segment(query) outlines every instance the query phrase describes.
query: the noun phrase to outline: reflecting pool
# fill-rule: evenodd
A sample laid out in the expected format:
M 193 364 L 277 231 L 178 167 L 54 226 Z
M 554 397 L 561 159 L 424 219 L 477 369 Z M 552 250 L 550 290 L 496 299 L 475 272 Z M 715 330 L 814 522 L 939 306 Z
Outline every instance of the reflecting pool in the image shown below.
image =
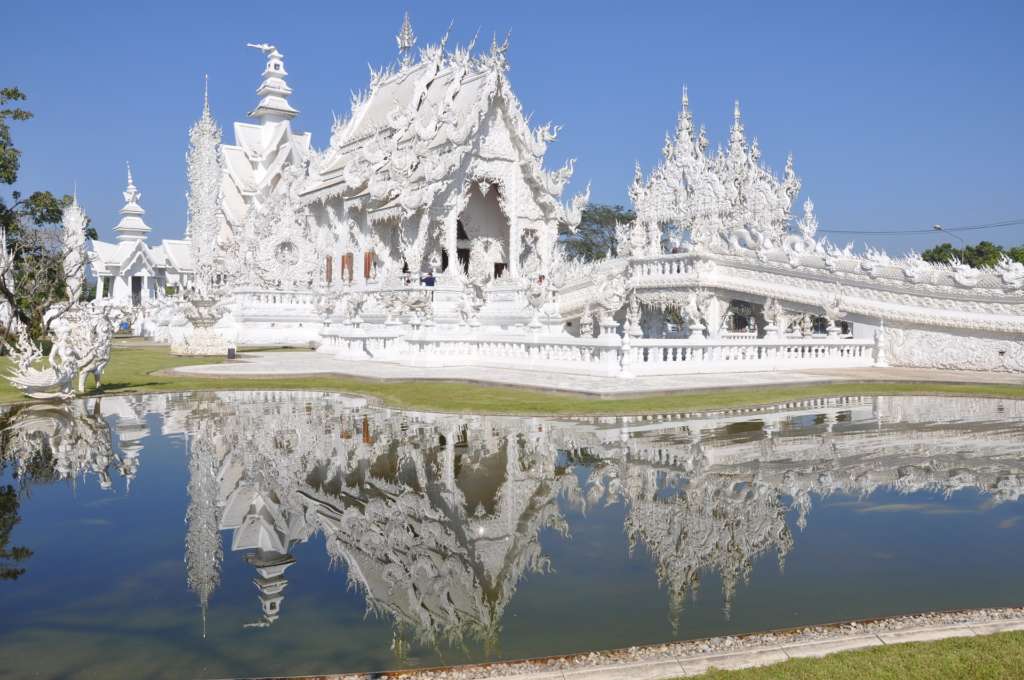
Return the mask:
M 222 393 L 105 397 L 68 404 L 16 407 L 0 412 L 3 466 L 0 475 L 0 640 L 3 674 L 78 677 L 213 677 L 354 671 L 546 655 L 936 609 L 1024 604 L 1024 401 L 927 397 L 865 397 L 819 400 L 708 414 L 561 419 L 435 414 L 369 407 L 362 399 L 310 392 L 228 392 Z

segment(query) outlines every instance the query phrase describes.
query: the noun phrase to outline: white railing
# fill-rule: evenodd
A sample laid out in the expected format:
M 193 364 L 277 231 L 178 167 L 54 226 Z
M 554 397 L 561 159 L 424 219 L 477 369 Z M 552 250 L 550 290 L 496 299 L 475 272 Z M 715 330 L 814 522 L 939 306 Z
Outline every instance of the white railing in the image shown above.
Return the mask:
M 373 330 L 347 326 L 325 330 L 320 350 L 344 359 L 389 361 L 416 366 L 485 366 L 605 376 L 666 375 L 873 366 L 875 359 L 874 341 L 827 337 L 738 340 L 687 339 L 683 340 L 622 338 L 613 334 L 592 338 L 555 337 L 536 335 L 527 332 L 496 335 L 466 331 L 444 334 L 427 327 L 405 332 L 402 328 Z
M 794 338 L 773 340 L 737 341 L 634 339 L 623 350 L 623 366 L 625 371 L 640 375 L 751 371 L 767 371 L 783 369 L 852 367 L 873 366 L 875 358 L 875 341 L 832 338 Z
M 696 258 L 691 254 L 676 254 L 672 255 L 655 256 L 630 259 L 630 269 L 633 277 L 646 278 L 652 277 L 681 276 L 693 273 L 693 264 Z

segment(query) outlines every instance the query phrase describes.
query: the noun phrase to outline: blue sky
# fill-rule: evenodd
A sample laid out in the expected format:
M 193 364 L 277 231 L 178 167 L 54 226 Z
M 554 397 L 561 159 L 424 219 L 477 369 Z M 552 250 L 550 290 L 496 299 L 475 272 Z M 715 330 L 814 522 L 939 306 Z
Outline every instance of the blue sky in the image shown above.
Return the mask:
M 467 43 L 479 28 L 484 46 L 493 32 L 511 30 L 510 79 L 535 124 L 551 120 L 565 127 L 549 150 L 547 166 L 555 169 L 571 156 L 578 160 L 571 192 L 591 181 L 594 201 L 624 203 L 635 160 L 647 170 L 657 162 L 664 133 L 673 127 L 683 83 L 688 85 L 695 118 L 706 125 L 713 144 L 726 143 L 733 99 L 740 98 L 748 134 L 759 138 L 765 162 L 780 172 L 787 152 L 793 151 L 806 195 L 814 199 L 823 228 L 875 230 L 980 224 L 1024 216 L 1024 139 L 1021 134 L 1024 106 L 1024 3 L 669 3 L 615 2 L 303 3 L 299 2 L 47 3 L 6 0 L 0 15 L 8 31 L 0 64 L 0 84 L 20 86 L 37 117 L 14 128 L 15 143 L 24 153 L 19 189 L 69 192 L 77 180 L 80 200 L 105 239 L 121 205 L 125 160 L 131 161 L 155 237 L 180 237 L 184 229 L 187 128 L 200 112 L 203 73 L 209 73 L 211 105 L 229 140 L 231 123 L 252 109 L 264 59 L 245 42 L 274 42 L 285 55 L 293 104 L 302 111 L 294 127 L 312 132 L 315 146 L 326 146 L 333 112 L 348 113 L 350 92 L 368 86 L 368 67 L 396 59 L 395 35 L 407 8 L 421 44 L 435 42 L 454 19 L 452 42 Z M 876 237 L 835 235 L 837 241 L 868 239 L 893 250 L 929 247 L 939 240 L 929 234 Z M 1024 226 L 964 233 L 1008 244 L 1024 243 Z

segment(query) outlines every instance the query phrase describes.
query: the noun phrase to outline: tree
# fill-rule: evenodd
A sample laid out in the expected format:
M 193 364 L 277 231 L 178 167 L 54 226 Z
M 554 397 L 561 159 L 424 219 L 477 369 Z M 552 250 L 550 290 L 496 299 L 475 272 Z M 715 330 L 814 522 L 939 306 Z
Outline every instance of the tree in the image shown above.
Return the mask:
M 0 297 L 13 311 L 11 317 L 26 325 L 33 336 L 38 337 L 44 333 L 43 314 L 48 307 L 64 297 L 63 251 L 59 230 L 63 211 L 74 199 L 70 196 L 57 197 L 49 191 L 36 191 L 26 196 L 20 191 L 12 190 L 9 195 L 0 194 L 0 225 L 9 257 L 5 275 L 0 277 Z M 32 112 L 9 104 L 26 100 L 26 96 L 17 88 L 0 88 L 0 184 L 15 185 L 20 167 L 21 151 L 14 146 L 9 122 L 30 120 Z M 96 239 L 96 230 L 87 225 L 86 237 Z
M 19 461 L 11 442 L 15 435 L 12 427 L 21 413 L 28 412 L 16 406 L 0 415 L 0 476 L 7 474 L 8 467 L 12 468 L 9 476 L 19 482 L 17 487 L 11 484 L 0 485 L 0 580 L 15 580 L 25 572 L 24 563 L 34 554 L 31 549 L 24 546 L 10 545 L 12 531 L 21 519 L 19 511 L 22 498 L 29 495 L 31 488 L 36 485 L 52 483 L 60 477 L 55 468 L 52 448 L 44 441 L 33 441 L 33 449 Z
M 1024 263 L 1024 246 L 1019 246 L 1007 249 L 999 245 L 986 241 L 982 241 L 974 245 L 968 245 L 962 248 L 956 248 L 949 243 L 944 243 L 924 251 L 921 257 L 926 261 L 933 263 L 950 263 L 955 258 L 975 268 L 994 267 L 999 263 L 1004 255 L 1015 261 Z
M 600 259 L 615 251 L 615 224 L 632 222 L 636 217 L 634 212 L 619 205 L 596 204 L 590 203 L 583 209 L 580 224 L 574 233 L 563 234 L 560 238 L 569 256 L 573 258 L 589 261 Z
M 1003 247 L 987 241 L 983 241 L 973 246 L 967 246 L 965 250 L 965 259 L 967 263 L 976 268 L 989 267 L 993 267 L 999 263 L 1004 253 Z
M 939 245 L 923 251 L 921 255 L 923 260 L 935 264 L 951 263 L 954 258 L 958 258 L 962 259 L 963 254 L 961 250 L 955 248 L 949 243 L 943 243 Z
M 19 511 L 20 500 L 17 492 L 12 485 L 1 485 L 0 490 L 0 580 L 14 580 L 24 573 L 25 569 L 19 565 L 31 556 L 32 552 L 29 548 L 22 546 L 9 546 L 11 531 L 20 520 Z

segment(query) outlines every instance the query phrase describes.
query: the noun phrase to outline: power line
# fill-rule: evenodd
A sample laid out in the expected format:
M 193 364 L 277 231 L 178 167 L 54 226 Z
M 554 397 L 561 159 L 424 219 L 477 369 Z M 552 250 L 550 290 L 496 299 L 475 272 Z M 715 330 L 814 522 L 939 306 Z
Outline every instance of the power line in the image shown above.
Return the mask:
M 819 233 L 840 234 L 886 235 L 904 235 L 930 233 L 935 233 L 934 227 L 932 228 L 897 230 L 879 230 L 875 231 L 869 230 L 839 229 L 819 229 Z M 955 232 L 962 231 L 972 231 L 1020 225 L 1024 225 L 1024 218 L 1016 218 L 992 223 L 954 227 L 943 227 L 943 231 Z

